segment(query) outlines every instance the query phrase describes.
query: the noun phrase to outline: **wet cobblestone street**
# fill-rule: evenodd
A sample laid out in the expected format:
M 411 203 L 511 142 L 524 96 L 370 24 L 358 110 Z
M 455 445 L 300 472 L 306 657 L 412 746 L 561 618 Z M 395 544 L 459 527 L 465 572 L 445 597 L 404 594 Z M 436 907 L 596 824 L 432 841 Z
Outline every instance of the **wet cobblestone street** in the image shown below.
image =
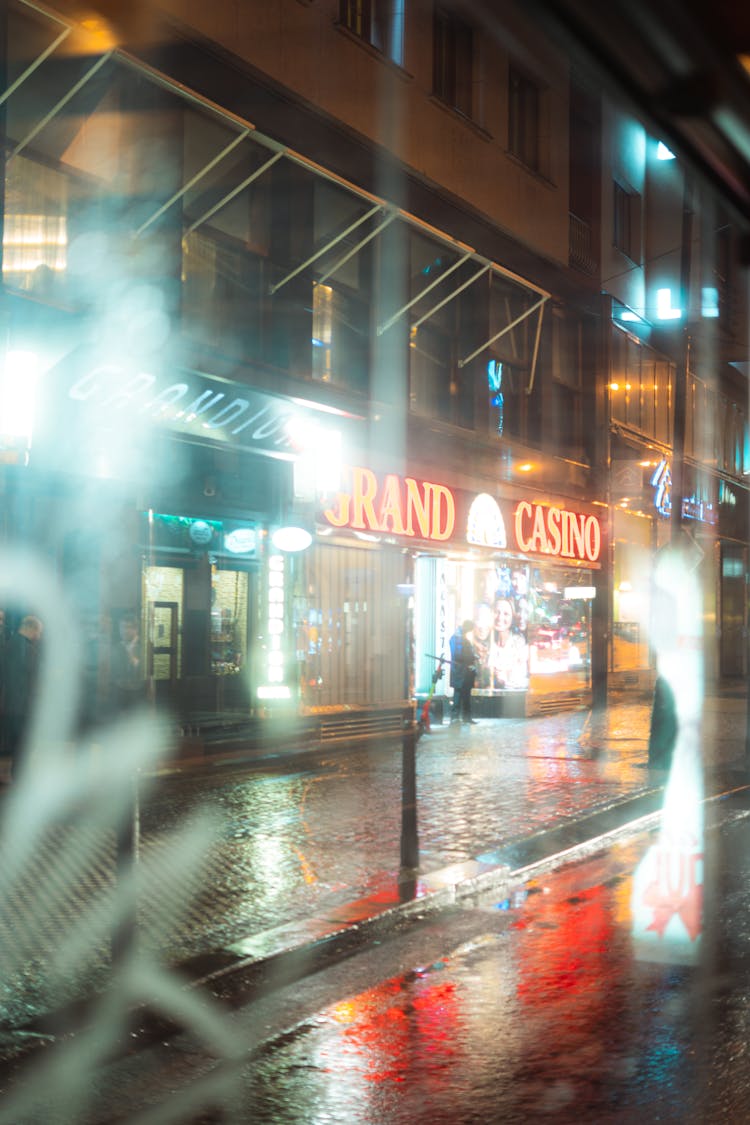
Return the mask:
M 400 858 L 402 749 L 400 742 L 309 753 L 307 758 L 189 773 L 142 785 L 138 910 L 140 939 L 160 961 L 176 963 L 317 915 L 334 916 L 337 909 L 394 883 Z M 474 726 L 436 727 L 419 741 L 416 752 L 420 875 L 471 861 L 515 839 L 526 837 L 658 787 L 665 780 L 647 769 L 649 704 L 642 702 L 615 704 L 605 712 L 575 711 L 531 719 L 483 720 Z M 112 891 L 115 881 L 115 844 L 112 835 L 70 825 L 52 829 L 38 853 L 31 857 L 24 882 L 14 888 L 9 900 L 16 917 L 4 919 L 5 940 L 15 942 L 27 966 L 5 989 L 6 1012 L 17 1009 L 20 995 L 30 1006 L 44 989 L 42 966 L 64 945 L 72 924 Z M 744 736 L 744 701 L 713 701 L 707 712 L 706 747 L 717 763 L 739 756 Z M 105 942 L 91 953 L 89 971 L 93 980 L 106 969 L 109 952 Z M 203 835 L 188 832 L 189 847 L 180 841 L 187 817 L 204 817 Z M 45 922 L 42 928 L 22 925 L 32 897 Z M 78 873 L 72 894 L 65 875 L 73 869 Z

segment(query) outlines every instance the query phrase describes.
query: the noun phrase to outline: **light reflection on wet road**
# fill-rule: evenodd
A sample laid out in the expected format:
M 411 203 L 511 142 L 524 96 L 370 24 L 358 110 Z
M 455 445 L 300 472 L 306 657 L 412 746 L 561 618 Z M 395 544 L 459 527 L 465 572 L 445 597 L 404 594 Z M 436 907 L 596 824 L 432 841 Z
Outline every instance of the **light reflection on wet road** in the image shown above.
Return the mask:
M 445 953 L 326 1006 L 295 1040 L 261 1056 L 248 1074 L 247 1119 L 263 1125 L 330 1123 L 465 1125 L 470 1123 L 555 1121 L 712 1123 L 747 1120 L 747 1096 L 750 1092 L 748 943 L 748 851 L 750 827 L 745 819 L 723 831 L 723 853 L 740 860 L 721 893 L 733 912 L 719 940 L 719 962 L 713 972 L 634 961 L 629 916 L 630 876 L 645 848 L 645 837 L 518 889 L 504 904 L 487 903 L 474 913 L 475 932 L 453 947 L 447 929 Z
M 401 747 L 397 744 L 310 756 L 303 772 L 283 772 L 283 763 L 263 773 L 249 772 L 171 779 L 143 809 L 144 856 L 158 848 L 158 839 L 179 823 L 193 804 L 208 808 L 217 818 L 218 829 L 202 892 L 186 912 L 184 927 L 170 932 L 170 956 L 178 959 L 311 914 L 324 902 L 329 909 L 366 894 L 377 876 L 399 868 L 401 821 Z M 420 741 L 417 752 L 420 870 L 430 872 L 471 858 L 490 848 L 649 788 L 650 780 L 645 765 L 649 709 L 644 703 L 615 706 L 593 719 L 591 711 L 572 712 L 531 720 L 486 721 L 463 731 L 445 728 Z M 145 925 L 159 914 L 159 901 L 148 903 Z
M 356 955 L 248 1002 L 225 981 L 222 992 L 235 1042 L 242 1044 L 239 1081 L 230 1107 L 214 1097 L 200 1110 L 197 1093 L 180 1125 L 217 1125 L 222 1122 L 262 1125 L 470 1125 L 554 1121 L 563 1123 L 721 1125 L 746 1121 L 750 1079 L 750 827 L 745 798 L 722 803 L 708 834 L 720 876 L 709 897 L 709 956 L 700 968 L 650 963 L 635 958 L 629 905 L 633 873 L 654 835 L 631 836 L 599 853 L 508 889 L 507 898 L 487 897 L 371 943 Z M 214 1058 L 186 1036 L 133 1055 L 102 1075 L 97 1124 L 132 1121 L 122 1113 L 163 1105 L 217 1067 Z

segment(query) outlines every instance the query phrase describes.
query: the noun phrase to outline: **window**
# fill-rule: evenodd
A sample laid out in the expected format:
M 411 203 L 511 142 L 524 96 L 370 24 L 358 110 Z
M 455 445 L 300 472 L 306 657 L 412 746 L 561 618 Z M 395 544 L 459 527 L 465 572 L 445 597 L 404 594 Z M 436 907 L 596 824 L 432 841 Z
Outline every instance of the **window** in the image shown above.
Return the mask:
M 433 86 L 435 95 L 452 108 L 468 117 L 472 117 L 472 86 L 473 36 L 471 28 L 451 14 L 438 8 L 435 13 L 434 28 L 434 65 Z
M 527 76 L 511 66 L 509 72 L 509 102 L 508 145 L 509 151 L 530 169 L 537 172 L 541 171 L 540 130 L 541 95 L 539 85 Z
M 613 245 L 634 262 L 640 262 L 640 195 L 624 187 L 615 180 L 613 186 Z
M 327 382 L 332 382 L 351 390 L 365 392 L 367 385 L 368 348 L 368 320 L 365 306 L 352 295 L 326 284 L 318 283 L 313 287 L 312 330 L 312 378 Z
M 344 27 L 355 35 L 362 39 L 395 63 L 401 65 L 403 61 L 404 0 L 341 0 L 340 11 L 340 20 Z
M 413 412 L 455 425 L 473 428 L 475 385 L 470 366 L 459 370 L 457 363 L 462 320 L 475 314 L 468 298 L 466 304 L 459 293 L 447 300 L 452 288 L 458 287 L 470 273 L 463 274 L 461 269 L 453 270 L 457 263 L 457 254 L 431 239 L 413 231 L 409 238 L 409 295 L 412 300 L 419 298 L 410 310 L 409 366 L 410 378 L 410 408 Z M 442 288 L 425 290 L 451 270 L 450 280 Z M 442 296 L 445 303 L 436 305 Z
M 6 209 L 3 232 L 3 279 L 10 286 L 42 296 L 51 296 L 50 287 L 57 278 L 64 277 L 67 267 L 68 239 L 67 215 L 68 201 L 68 181 L 61 173 L 20 156 L 9 165 L 6 183 Z
M 545 428 L 550 441 L 560 453 L 580 457 L 583 447 L 583 432 L 582 377 L 584 348 L 582 323 L 571 314 L 554 309 L 551 318 L 550 361 L 551 377 L 549 401 L 552 408 L 546 415 Z

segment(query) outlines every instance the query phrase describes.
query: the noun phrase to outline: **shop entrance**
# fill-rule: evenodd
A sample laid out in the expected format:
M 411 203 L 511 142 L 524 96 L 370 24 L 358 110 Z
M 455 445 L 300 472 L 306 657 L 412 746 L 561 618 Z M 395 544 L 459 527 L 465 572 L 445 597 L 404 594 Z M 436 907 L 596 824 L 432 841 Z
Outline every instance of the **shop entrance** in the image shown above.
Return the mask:
M 149 605 L 147 636 L 147 674 L 150 679 L 158 679 L 172 684 L 177 680 L 178 662 L 178 601 L 155 601 Z
M 225 711 L 249 712 L 251 698 L 249 646 L 251 608 L 255 603 L 256 581 L 254 572 L 203 555 L 160 565 L 147 565 L 143 567 L 142 626 L 146 649 L 146 667 L 156 702 L 182 716 Z

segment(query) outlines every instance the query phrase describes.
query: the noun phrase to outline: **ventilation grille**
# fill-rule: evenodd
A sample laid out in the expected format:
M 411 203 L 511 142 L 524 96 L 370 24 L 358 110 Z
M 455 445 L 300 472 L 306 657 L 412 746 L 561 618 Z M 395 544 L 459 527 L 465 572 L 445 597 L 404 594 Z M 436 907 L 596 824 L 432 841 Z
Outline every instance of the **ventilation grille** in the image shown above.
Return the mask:
M 551 697 L 540 699 L 535 705 L 535 710 L 542 714 L 546 714 L 555 713 L 563 710 L 584 708 L 587 704 L 583 696 L 579 696 Z

